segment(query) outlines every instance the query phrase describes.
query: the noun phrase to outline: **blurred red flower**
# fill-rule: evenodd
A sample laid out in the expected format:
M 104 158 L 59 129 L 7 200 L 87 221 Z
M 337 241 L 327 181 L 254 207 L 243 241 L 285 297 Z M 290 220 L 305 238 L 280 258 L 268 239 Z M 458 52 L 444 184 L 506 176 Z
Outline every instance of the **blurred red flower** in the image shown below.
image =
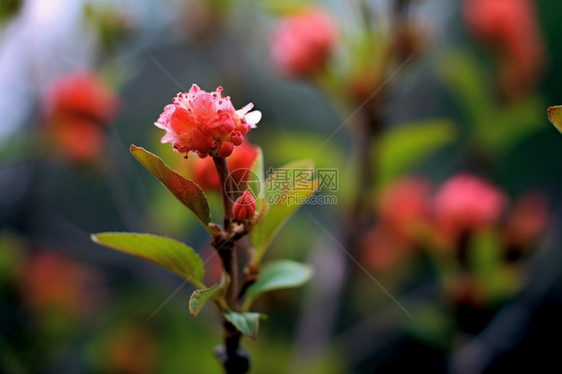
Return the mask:
M 392 184 L 385 189 L 381 195 L 378 205 L 378 213 L 380 224 L 386 227 L 390 231 L 406 241 L 414 241 L 418 233 L 428 224 L 430 211 L 430 192 L 431 188 L 428 182 L 421 178 L 409 177 L 398 181 Z
M 26 304 L 36 310 L 42 310 L 54 308 L 59 311 L 63 311 L 69 316 L 77 318 L 90 312 L 98 302 L 102 293 L 101 280 L 97 273 L 64 256 L 51 252 L 44 251 L 36 254 L 31 257 L 25 267 L 22 282 L 22 296 Z
M 377 204 L 377 224 L 368 231 L 361 243 L 362 257 L 365 264 L 375 270 L 382 270 L 393 265 L 420 246 L 424 233 L 430 226 L 430 193 L 431 187 L 427 181 L 418 177 L 406 177 L 391 184 L 382 191 Z
M 227 162 L 232 180 L 238 183 L 247 181 L 250 173 L 249 171 L 256 159 L 258 154 L 258 149 L 252 145 L 246 140 L 239 147 L 235 147 L 231 155 L 227 158 Z M 219 191 L 221 188 L 218 175 L 213 162 L 211 158 L 197 158 L 193 167 L 193 178 L 198 185 L 205 190 L 215 190 Z
M 307 76 L 315 73 L 324 66 L 335 45 L 337 34 L 335 23 L 327 13 L 317 8 L 308 8 L 297 14 L 283 19 L 274 32 L 271 39 L 271 54 L 274 62 L 281 72 L 290 76 Z
M 475 230 L 481 229 L 495 224 L 506 207 L 507 199 L 505 195 L 493 185 L 475 176 L 467 174 L 459 174 L 447 180 L 437 193 L 434 200 L 434 205 L 436 222 L 441 234 L 445 235 L 450 240 L 456 240 L 463 234 Z
M 108 88 L 94 72 L 88 71 L 78 71 L 64 76 L 54 81 L 47 90 L 45 111 L 47 128 L 52 139 L 57 146 L 57 150 L 73 161 L 86 161 L 96 157 L 102 152 L 105 142 L 103 126 L 109 124 L 115 117 L 119 102 L 117 96 Z
M 545 197 L 537 193 L 530 193 L 519 198 L 516 202 L 514 207 L 508 216 L 505 227 L 505 234 L 508 245 L 513 247 L 522 248 L 527 247 L 535 242 L 546 227 L 548 222 L 549 214 L 548 204 Z
M 89 71 L 78 71 L 64 76 L 54 81 L 47 91 L 47 112 L 49 116 L 66 115 L 75 115 L 93 120 L 99 123 L 106 124 L 114 119 L 118 103 L 116 96 L 100 79 L 95 72 Z
M 157 365 L 159 341 L 158 337 L 145 323 L 133 322 L 126 322 L 120 326 L 112 333 L 107 345 L 107 358 L 111 368 L 111 372 L 117 373 L 138 374 L 148 374 L 157 372 Z
M 390 232 L 383 226 L 373 226 L 363 238 L 360 246 L 361 262 L 371 269 L 378 271 L 385 270 L 397 263 L 409 253 L 411 253 L 412 246 L 394 233 Z
M 530 0 L 468 0 L 464 3 L 463 12 L 464 19 L 469 32 L 477 38 L 494 48 L 499 53 L 500 73 L 500 83 L 505 94 L 511 97 L 515 97 L 528 91 L 533 86 L 537 79 L 543 62 L 543 45 L 537 24 L 537 17 L 534 3 Z
M 251 103 L 236 112 L 229 97 L 221 97 L 222 87 L 218 87 L 214 92 L 209 93 L 201 89 L 194 83 L 188 93 L 179 93 L 173 100 L 173 104 L 168 104 L 154 125 L 166 131 L 161 143 L 171 143 L 177 152 L 182 153 L 195 152 L 200 157 L 205 157 L 209 155 L 224 157 L 230 156 L 235 145 L 239 146 L 243 143 L 244 137 L 261 119 L 261 113 L 257 111 L 249 112 L 253 107 Z

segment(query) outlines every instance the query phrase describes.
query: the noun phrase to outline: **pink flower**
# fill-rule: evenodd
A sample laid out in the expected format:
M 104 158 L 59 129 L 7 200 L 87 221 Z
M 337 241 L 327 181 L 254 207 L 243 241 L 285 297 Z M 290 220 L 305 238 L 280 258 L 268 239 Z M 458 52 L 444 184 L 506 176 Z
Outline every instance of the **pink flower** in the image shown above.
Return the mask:
M 463 7 L 463 16 L 469 32 L 477 38 L 499 51 L 500 65 L 500 79 L 504 90 L 508 94 L 513 96 L 525 91 L 533 84 L 536 79 L 542 64 L 543 54 L 543 47 L 536 19 L 536 14 L 534 2 L 529 0 L 467 0 Z
M 526 32 L 535 31 L 535 14 L 533 2 L 528 0 L 468 0 L 464 2 L 463 11 L 463 16 L 469 31 L 475 36 L 485 41 L 505 44 L 507 46 L 512 43 L 517 42 L 513 39 L 518 36 L 522 36 Z
M 256 203 L 254 198 L 250 192 L 247 189 L 235 202 L 232 210 L 235 221 L 239 222 L 243 222 L 253 217 L 255 213 L 256 207 Z
M 504 194 L 494 186 L 482 180 L 475 176 L 467 174 L 460 174 L 449 179 L 441 188 L 435 196 L 434 205 L 437 223 L 443 234 L 449 238 L 454 240 L 464 233 L 474 230 L 481 229 L 492 225 L 497 222 L 505 207 L 507 200 Z
M 275 30 L 271 40 L 271 55 L 276 66 L 284 73 L 291 76 L 304 76 L 313 74 L 323 67 L 334 47 L 337 35 L 336 26 L 328 14 L 321 10 L 309 7 L 307 10 L 283 20 Z
M 232 152 L 234 147 L 242 144 L 244 137 L 261 120 L 261 113 L 257 111 L 249 112 L 253 107 L 251 103 L 239 110 L 235 110 L 229 97 L 221 97 L 222 87 L 218 87 L 215 92 L 209 93 L 201 89 L 194 83 L 188 93 L 179 93 L 173 100 L 173 104 L 167 105 L 155 124 L 159 128 L 163 129 L 167 132 L 162 139 L 162 143 L 171 143 L 177 152 L 186 154 L 191 151 L 196 153 L 200 157 L 205 157 L 209 155 L 220 157 L 228 157 Z

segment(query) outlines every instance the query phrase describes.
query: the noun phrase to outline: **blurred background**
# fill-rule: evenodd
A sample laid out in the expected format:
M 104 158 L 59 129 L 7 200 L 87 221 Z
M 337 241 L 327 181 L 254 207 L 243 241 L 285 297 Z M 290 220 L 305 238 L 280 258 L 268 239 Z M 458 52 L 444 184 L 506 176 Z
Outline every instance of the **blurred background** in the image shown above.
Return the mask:
M 196 156 L 185 159 L 159 140 L 164 133 L 152 124 L 172 98 L 195 83 L 208 92 L 221 85 L 237 109 L 251 101 L 264 116 L 248 140 L 263 149 L 266 169 L 304 158 L 312 158 L 318 167 L 338 170 L 336 189 L 318 191 L 337 198 L 329 204 L 306 204 L 277 236 L 266 257 L 295 259 L 315 265 L 314 279 L 302 289 L 274 292 L 261 298 L 255 309 L 268 314 L 256 341 L 244 340 L 242 345 L 253 355 L 253 373 L 375 373 L 419 371 L 437 373 L 547 372 L 558 366 L 556 337 L 562 330 L 558 317 L 562 314 L 561 191 L 562 136 L 547 122 L 546 107 L 562 104 L 562 84 L 557 67 L 562 65 L 561 2 L 557 0 L 360 0 L 345 1 L 249 0 L 0 0 L 0 373 L 217 373 L 222 370 L 211 349 L 221 343 L 220 314 L 211 306 L 195 320 L 186 307 L 192 287 L 165 270 L 92 243 L 89 234 L 102 231 L 150 232 L 186 241 L 206 260 L 208 277 L 217 279 L 220 269 L 205 232 L 192 215 L 127 152 L 130 144 L 141 146 L 162 157 L 172 167 L 197 181 Z M 207 190 L 215 217 L 220 217 L 220 198 L 215 190 Z

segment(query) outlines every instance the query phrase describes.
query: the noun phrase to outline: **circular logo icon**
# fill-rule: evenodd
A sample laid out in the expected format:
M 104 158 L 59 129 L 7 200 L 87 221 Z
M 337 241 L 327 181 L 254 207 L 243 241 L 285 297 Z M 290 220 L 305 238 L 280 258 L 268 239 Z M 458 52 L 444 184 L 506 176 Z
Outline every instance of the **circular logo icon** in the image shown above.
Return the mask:
M 261 196 L 262 190 L 262 182 L 259 176 L 255 172 L 250 169 L 242 168 L 232 170 L 225 181 L 224 190 L 229 198 L 234 202 L 247 190 L 250 191 L 255 198 Z

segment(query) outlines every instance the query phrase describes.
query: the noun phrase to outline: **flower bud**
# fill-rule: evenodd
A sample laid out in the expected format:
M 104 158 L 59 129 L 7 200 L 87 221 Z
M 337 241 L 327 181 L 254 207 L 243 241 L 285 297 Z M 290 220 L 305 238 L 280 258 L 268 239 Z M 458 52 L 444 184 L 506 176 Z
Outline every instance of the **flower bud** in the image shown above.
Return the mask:
M 253 217 L 255 213 L 256 207 L 256 202 L 254 198 L 250 192 L 247 190 L 235 201 L 232 212 L 235 221 L 239 222 L 243 222 Z

